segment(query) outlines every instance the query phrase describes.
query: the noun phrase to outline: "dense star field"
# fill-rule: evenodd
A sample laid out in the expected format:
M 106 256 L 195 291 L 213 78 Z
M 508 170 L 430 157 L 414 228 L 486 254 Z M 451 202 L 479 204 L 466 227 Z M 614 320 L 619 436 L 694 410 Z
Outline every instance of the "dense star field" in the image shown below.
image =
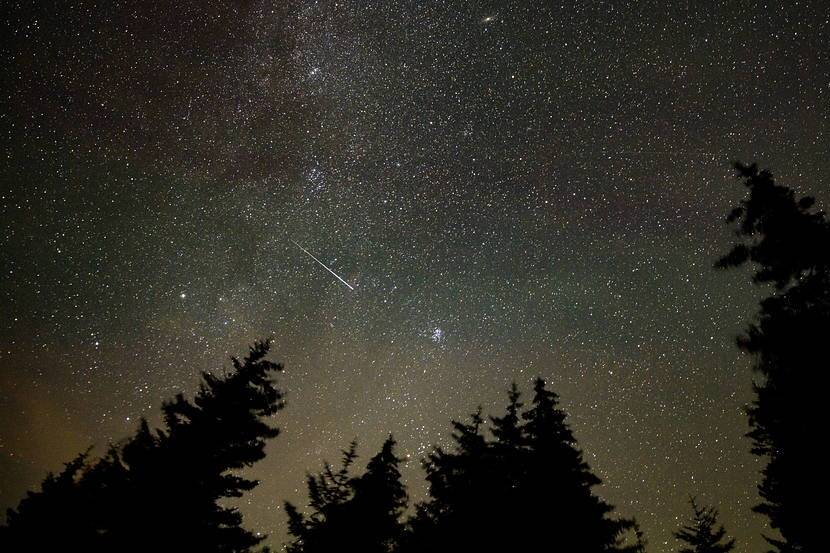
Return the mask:
M 732 160 L 757 161 L 798 192 L 813 194 L 826 207 L 830 192 L 817 186 L 830 168 L 830 65 L 826 51 L 830 20 L 824 3 L 685 2 L 397 1 L 95 2 L 12 2 L 3 9 L 0 199 L 0 478 L 0 507 L 8 507 L 79 451 L 129 436 L 142 414 L 157 422 L 160 402 L 179 391 L 194 393 L 200 369 L 219 369 L 256 339 L 273 336 L 273 358 L 286 364 L 279 386 L 287 391 L 287 408 L 276 416 L 283 433 L 269 445 L 268 456 L 251 471 L 262 483 L 243 503 L 247 526 L 285 541 L 284 499 L 304 504 L 305 477 L 357 437 L 363 463 L 391 431 L 398 438 L 413 499 L 424 493 L 419 461 L 435 445 L 449 442 L 450 422 L 483 406 L 485 413 L 501 414 L 511 380 L 529 394 L 533 376 L 544 376 L 560 395 L 579 443 L 604 484 L 598 491 L 624 515 L 638 517 L 654 553 L 675 550 L 672 531 L 688 518 L 688 496 L 717 506 L 741 553 L 760 549 L 764 518 L 751 513 L 761 461 L 750 455 L 744 406 L 751 398 L 750 360 L 733 343 L 754 312 L 763 289 L 752 289 L 748 272 L 717 272 L 711 267 L 732 241 L 723 218 L 744 193 L 731 169 Z

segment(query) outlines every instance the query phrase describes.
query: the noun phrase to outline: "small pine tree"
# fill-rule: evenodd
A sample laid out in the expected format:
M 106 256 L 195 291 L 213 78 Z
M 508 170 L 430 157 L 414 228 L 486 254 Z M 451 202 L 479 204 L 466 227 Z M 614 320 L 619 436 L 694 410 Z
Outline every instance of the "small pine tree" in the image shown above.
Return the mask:
M 718 511 L 711 507 L 704 507 L 697 504 L 696 500 L 693 496 L 689 501 L 693 511 L 693 517 L 691 523 L 683 527 L 678 531 L 674 533 L 675 537 L 686 545 L 681 548 L 678 553 L 728 553 L 734 549 L 735 539 L 726 539 L 726 531 L 722 525 L 718 526 Z
M 307 516 L 300 512 L 295 505 L 285 501 L 285 506 L 288 517 L 288 533 L 295 538 L 286 547 L 287 553 L 310 553 L 330 550 L 338 546 L 338 541 L 349 529 L 343 514 L 344 506 L 352 497 L 350 469 L 357 457 L 356 450 L 358 442 L 352 441 L 347 449 L 343 451 L 340 470 L 335 471 L 328 462 L 324 462 L 323 471 L 317 475 L 307 475 L 306 483 L 308 491 L 311 514 Z
M 399 467 L 402 460 L 394 454 L 395 441 L 391 435 L 384 443 L 379 453 L 370 460 L 363 475 L 356 477 L 349 476 L 350 469 L 356 457 L 356 441 L 344 452 L 341 469 L 335 472 L 326 462 L 323 472 L 316 476 L 310 475 L 307 480 L 311 513 L 306 516 L 290 503 L 285 503 L 289 519 L 289 533 L 294 539 L 285 547 L 289 553 L 320 553 L 338 550 L 359 551 L 370 553 L 388 553 L 395 550 L 404 529 L 401 517 L 407 505 L 407 495 L 401 480 Z

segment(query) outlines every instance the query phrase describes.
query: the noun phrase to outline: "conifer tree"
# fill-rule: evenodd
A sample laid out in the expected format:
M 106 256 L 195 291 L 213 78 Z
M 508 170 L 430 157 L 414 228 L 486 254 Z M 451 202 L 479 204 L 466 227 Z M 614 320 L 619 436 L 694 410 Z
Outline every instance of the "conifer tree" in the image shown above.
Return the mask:
M 46 477 L 40 492 L 30 492 L 15 510 L 9 510 L 7 524 L 0 532 L 0 549 L 10 551 L 156 551 L 247 552 L 262 539 L 241 526 L 241 516 L 237 509 L 221 504 L 221 500 L 240 497 L 258 483 L 240 476 L 235 471 L 250 466 L 264 456 L 265 442 L 279 433 L 268 421 L 283 405 L 281 393 L 270 378 L 282 367 L 266 359 L 270 343 L 260 342 L 253 346 L 243 362 L 233 358 L 233 372 L 221 377 L 203 373 L 200 389 L 192 402 L 180 395 L 163 406 L 165 428 L 152 431 L 143 419 L 136 434 L 120 446 L 112 446 L 104 457 L 92 463 L 85 454 L 68 464 L 60 475 Z M 56 521 L 64 531 L 55 533 Z
M 537 378 L 534 383 L 534 395 L 531 408 L 523 414 L 525 439 L 529 450 L 527 494 L 523 502 L 529 506 L 527 518 L 533 528 L 556 527 L 556 547 L 589 552 L 631 550 L 637 546 L 623 546 L 627 531 L 635 529 L 634 520 L 609 518 L 615 508 L 591 492 L 592 488 L 602 483 L 584 460 L 571 430 L 566 422 L 566 414 L 559 408 L 557 393 L 547 389 L 544 379 Z
M 718 526 L 718 512 L 715 508 L 699 506 L 694 497 L 689 500 L 693 511 L 693 517 L 691 523 L 684 526 L 673 535 L 686 545 L 677 553 L 728 553 L 734 549 L 735 539 L 726 539 L 726 531 L 722 525 Z
M 495 551 L 547 549 L 591 553 L 619 551 L 635 551 L 645 543 L 640 534 L 636 545 L 624 545 L 624 539 L 635 526 L 632 520 L 609 518 L 613 508 L 592 493 L 591 488 L 601 482 L 584 462 L 562 412 L 558 407 L 556 394 L 546 389 L 544 380 L 535 381 L 533 404 L 528 411 L 521 413 L 520 393 L 515 385 L 509 391 L 506 413 L 500 417 L 491 417 L 493 441 L 483 435 L 480 411 L 473 415 L 470 423 L 453 422 L 455 449 L 451 452 L 438 447 L 425 461 L 429 491 L 429 499 L 418 506 L 417 514 L 411 522 L 405 551 Z
M 508 402 L 505 415 L 501 417 L 490 417 L 492 424 L 491 432 L 496 439 L 498 444 L 505 448 L 516 449 L 521 447 L 523 439 L 521 425 L 521 417 L 520 410 L 523 405 L 519 400 L 521 395 L 515 382 L 513 382 L 508 393 Z
M 349 530 L 344 506 L 352 497 L 350 469 L 357 457 L 356 450 L 358 442 L 352 441 L 347 449 L 343 451 L 340 470 L 335 471 L 328 462 L 324 462 L 323 471 L 317 475 L 308 475 L 306 481 L 309 498 L 310 515 L 304 515 L 292 504 L 286 501 L 285 506 L 288 517 L 288 532 L 295 539 L 285 547 L 289 553 L 299 553 L 331 550 L 339 545 L 339 541 Z
M 758 490 L 762 500 L 754 509 L 770 518 L 770 526 L 780 532 L 781 538 L 766 538 L 780 553 L 802 553 L 820 551 L 826 541 L 821 530 L 822 520 L 812 502 L 815 486 L 815 439 L 827 429 L 827 413 L 822 408 L 828 362 L 827 345 L 830 341 L 830 226 L 823 212 L 814 210 L 814 199 L 806 197 L 797 200 L 792 190 L 776 183 L 768 171 L 758 171 L 757 165 L 745 166 L 738 163 L 737 170 L 749 191 L 749 197 L 731 212 L 727 220 L 734 225 L 738 243 L 715 265 L 721 269 L 751 264 L 756 268 L 752 279 L 759 285 L 772 284 L 775 290 L 761 302 L 757 319 L 738 341 L 739 346 L 755 357 L 754 369 L 761 377 L 754 385 L 755 398 L 748 410 L 753 453 L 767 459 Z
M 0 527 L 0 551 L 35 551 L 58 550 L 63 543 L 88 543 L 95 530 L 95 526 L 90 519 L 89 501 L 84 490 L 78 484 L 82 474 L 88 467 L 88 451 L 77 456 L 65 464 L 63 470 L 57 474 L 48 474 L 42 483 L 40 491 L 29 491 L 17 508 L 8 510 L 6 526 Z
M 402 482 L 399 468 L 402 460 L 394 454 L 395 440 L 390 435 L 378 453 L 369 461 L 365 473 L 356 477 L 349 476 L 350 468 L 356 457 L 356 442 L 352 442 L 348 450 L 344 451 L 341 469 L 336 472 L 326 463 L 323 472 L 316 476 L 310 475 L 307 480 L 311 513 L 307 515 L 302 513 L 292 504 L 286 503 L 289 520 L 289 532 L 294 540 L 286 546 L 289 553 L 312 553 L 342 550 L 372 553 L 388 553 L 396 549 L 404 528 L 401 519 L 407 503 L 407 495 Z
M 352 516 L 358 525 L 355 534 L 356 539 L 352 550 L 370 553 L 388 553 L 395 550 L 404 530 L 401 518 L 407 505 L 407 492 L 401 481 L 400 465 L 403 460 L 395 455 L 394 450 L 396 443 L 390 434 L 377 455 L 371 459 L 364 474 L 353 481 L 354 497 L 352 501 Z
M 490 416 L 491 425 L 489 430 L 493 437 L 489 444 L 488 454 L 483 460 L 488 466 L 486 473 L 487 481 L 481 484 L 487 486 L 488 500 L 493 508 L 501 510 L 495 530 L 499 533 L 494 541 L 493 536 L 488 536 L 487 540 L 490 546 L 498 543 L 501 548 L 521 547 L 528 534 L 516 532 L 527 524 L 526 501 L 531 494 L 528 487 L 530 483 L 528 471 L 530 457 L 522 424 L 520 393 L 515 381 L 507 392 L 508 400 L 504 415 L 500 417 Z
M 417 506 L 417 515 L 409 522 L 410 529 L 403 551 L 441 551 L 486 550 L 493 528 L 487 528 L 488 532 L 483 531 L 482 520 L 486 513 L 491 517 L 496 516 L 491 501 L 491 492 L 497 487 L 492 478 L 496 476 L 491 449 L 483 432 L 484 420 L 480 408 L 470 416 L 470 422 L 452 421 L 454 448 L 453 452 L 437 446 L 423 462 L 429 489 L 429 499 Z

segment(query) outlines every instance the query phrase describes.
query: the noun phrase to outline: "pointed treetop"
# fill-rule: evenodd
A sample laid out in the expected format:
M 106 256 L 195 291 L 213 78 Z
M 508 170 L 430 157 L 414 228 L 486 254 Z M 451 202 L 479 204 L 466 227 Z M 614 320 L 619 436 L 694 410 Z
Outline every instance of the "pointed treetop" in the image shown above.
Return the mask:
M 519 446 L 522 441 L 522 431 L 520 427 L 520 418 L 519 411 L 523 405 L 519 400 L 521 395 L 515 382 L 513 382 L 508 393 L 508 403 L 504 417 L 490 417 L 493 424 L 492 433 L 496 438 L 500 444 L 511 447 Z
M 726 531 L 722 525 L 718 525 L 718 511 L 712 507 L 700 506 L 697 502 L 695 497 L 691 497 L 689 501 L 693 511 L 692 521 L 674 534 L 677 539 L 687 545 L 680 549 L 678 553 L 727 553 L 734 550 L 735 539 L 726 539 Z

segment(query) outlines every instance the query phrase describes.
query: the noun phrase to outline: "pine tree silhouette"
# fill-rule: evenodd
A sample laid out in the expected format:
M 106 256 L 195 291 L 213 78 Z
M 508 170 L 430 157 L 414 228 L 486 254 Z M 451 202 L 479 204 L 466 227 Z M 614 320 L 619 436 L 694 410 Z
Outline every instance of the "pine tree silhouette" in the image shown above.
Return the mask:
M 521 547 L 527 537 L 527 533 L 517 533 L 526 523 L 526 502 L 529 498 L 528 487 L 531 456 L 525 445 L 526 439 L 522 425 L 520 393 L 514 381 L 507 394 L 508 400 L 504 415 L 500 417 L 489 417 L 491 422 L 490 431 L 494 439 L 489 442 L 487 453 L 482 460 L 486 463 L 489 485 L 486 491 L 490 503 L 502 509 L 497 528 L 503 528 L 505 532 L 499 534 L 494 541 L 491 535 L 488 540 L 491 547 L 496 542 L 501 547 Z
M 521 395 L 515 382 L 511 384 L 511 388 L 508 393 L 508 404 L 506 408 L 506 414 L 502 417 L 490 417 L 493 426 L 491 431 L 500 447 L 510 450 L 514 450 L 520 448 L 523 444 L 523 435 L 521 425 L 521 419 L 520 410 L 523 405 L 519 400 Z
M 120 446 L 112 446 L 104 457 L 92 463 L 85 454 L 70 462 L 59 476 L 48 475 L 39 492 L 30 492 L 15 510 L 9 509 L 6 526 L 0 531 L 0 549 L 7 551 L 160 551 L 247 552 L 263 539 L 241 527 L 241 516 L 237 509 L 219 504 L 222 499 L 237 498 L 258 484 L 233 472 L 249 466 L 263 457 L 266 440 L 277 436 L 278 432 L 267 420 L 283 406 L 281 392 L 274 387 L 271 376 L 282 367 L 265 359 L 270 345 L 267 341 L 255 343 L 243 363 L 233 358 L 234 371 L 222 378 L 203 372 L 200 389 L 191 403 L 181 395 L 163 406 L 165 428 L 152 431 L 143 419 L 136 434 Z
M 692 522 L 673 534 L 677 539 L 688 545 L 681 548 L 678 553 L 728 553 L 734 549 L 735 539 L 726 539 L 726 531 L 722 525 L 718 526 L 718 511 L 711 507 L 702 507 L 697 504 L 696 500 L 693 496 L 689 501 L 693 511 Z
M 408 499 L 405 488 L 401 481 L 399 466 L 403 460 L 394 454 L 395 441 L 390 434 L 377 455 L 371 459 L 364 474 L 353 481 L 352 486 L 354 493 L 352 508 L 355 521 L 359 523 L 355 547 L 351 550 L 372 553 L 387 553 L 395 550 L 403 532 L 404 527 L 401 518 L 406 508 Z
M 486 551 L 496 522 L 490 519 L 498 514 L 492 510 L 491 494 L 499 485 L 492 480 L 498 477 L 486 438 L 482 433 L 484 421 L 480 408 L 472 414 L 468 423 L 452 421 L 454 431 L 452 437 L 455 444 L 454 452 L 436 447 L 423 462 L 429 489 L 430 500 L 417 505 L 417 514 L 409 523 L 411 529 L 405 541 L 404 551 Z M 481 524 L 485 517 L 490 521 L 490 525 Z
M 295 539 L 285 547 L 289 553 L 297 553 L 333 550 L 339 546 L 338 540 L 349 531 L 345 505 L 352 497 L 350 469 L 356 458 L 357 441 L 352 441 L 347 450 L 343 451 L 341 467 L 338 471 L 334 471 L 330 464 L 325 461 L 323 471 L 318 475 L 307 475 L 307 485 L 311 515 L 304 516 L 293 504 L 286 502 L 285 507 L 289 518 L 288 523 L 289 534 Z
M 356 441 L 344 452 L 341 469 L 336 472 L 326 462 L 323 472 L 316 476 L 310 475 L 307 480 L 311 513 L 307 515 L 301 514 L 293 504 L 285 503 L 289 519 L 289 533 L 295 539 L 285 547 L 289 553 L 313 553 L 339 550 L 372 553 L 388 553 L 395 550 L 404 528 L 401 519 L 407 504 L 407 493 L 402 483 L 399 467 L 402 460 L 394 454 L 396 442 L 390 435 L 378 453 L 369 461 L 365 473 L 357 477 L 348 476 L 350 469 L 356 457 Z
M 64 465 L 64 469 L 58 475 L 50 474 L 42 482 L 40 491 L 30 491 L 20 503 L 17 509 L 8 509 L 6 526 L 0 527 L 0 551 L 35 551 L 60 550 L 62 543 L 88 543 L 96 528 L 89 519 L 90 507 L 86 491 L 77 484 L 87 466 L 88 452 L 79 455 Z
M 768 171 L 759 171 L 756 165 L 738 165 L 736 170 L 749 190 L 749 197 L 730 213 L 727 221 L 736 225 L 736 235 L 740 241 L 715 266 L 725 268 L 754 264 L 753 281 L 758 284 L 773 283 L 775 291 L 761 302 L 757 320 L 738 341 L 739 347 L 755 356 L 754 370 L 762 377 L 754 386 L 755 398 L 748 411 L 754 454 L 768 458 L 759 491 L 762 501 L 754 510 L 769 517 L 770 525 L 781 533 L 781 539 L 766 538 L 781 553 L 813 552 L 824 546 L 819 512 L 808 499 L 814 496 L 816 475 L 815 440 L 827 427 L 826 411 L 821 410 L 830 339 L 830 227 L 823 212 L 813 210 L 814 200 L 807 197 L 797 200 L 789 188 L 777 184 Z
M 455 448 L 451 452 L 438 447 L 425 461 L 429 491 L 429 499 L 418 506 L 417 514 L 411 522 L 404 551 L 486 551 L 534 550 L 542 547 L 565 551 L 595 552 L 636 551 L 645 544 L 640 534 L 635 536 L 636 544 L 624 545 L 629 530 L 636 530 L 634 520 L 609 518 L 614 508 L 592 493 L 592 487 L 601 483 L 584 461 L 557 401 L 556 394 L 546 389 L 544 380 L 536 379 L 532 408 L 521 414 L 520 394 L 515 384 L 509 392 L 506 413 L 501 417 L 491 417 L 493 440 L 488 440 L 483 434 L 481 410 L 474 414 L 469 423 L 453 422 Z
M 572 432 L 566 422 L 566 414 L 559 408 L 557 393 L 547 389 L 544 379 L 539 378 L 534 381 L 534 396 L 531 409 L 523 414 L 525 440 L 530 451 L 528 467 L 528 496 L 524 501 L 531 507 L 527 518 L 540 528 L 555 524 L 557 529 L 556 545 L 566 550 L 591 552 L 600 551 L 634 550 L 637 546 L 623 546 L 623 539 L 629 531 L 635 529 L 634 520 L 608 518 L 615 508 L 591 492 L 592 488 L 602 483 L 584 460 Z

